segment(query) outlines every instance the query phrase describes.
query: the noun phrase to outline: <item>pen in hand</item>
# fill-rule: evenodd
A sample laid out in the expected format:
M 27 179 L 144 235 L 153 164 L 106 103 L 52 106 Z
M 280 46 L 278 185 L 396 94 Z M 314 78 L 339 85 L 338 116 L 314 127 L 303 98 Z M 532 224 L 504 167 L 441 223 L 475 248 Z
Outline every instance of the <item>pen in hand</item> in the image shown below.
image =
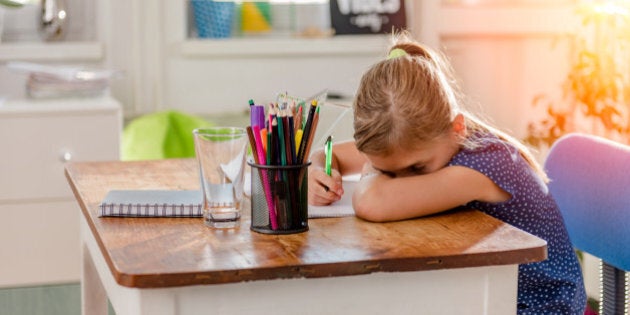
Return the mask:
M 328 176 L 331 176 L 332 169 L 332 136 L 328 136 L 328 137 L 326 141 L 324 150 L 325 152 L 325 171 Z
M 328 136 L 327 140 L 326 140 L 324 149 L 325 155 L 325 171 L 328 176 L 331 176 L 332 172 L 332 136 Z M 329 191 L 329 187 L 325 187 L 325 191 L 327 192 Z

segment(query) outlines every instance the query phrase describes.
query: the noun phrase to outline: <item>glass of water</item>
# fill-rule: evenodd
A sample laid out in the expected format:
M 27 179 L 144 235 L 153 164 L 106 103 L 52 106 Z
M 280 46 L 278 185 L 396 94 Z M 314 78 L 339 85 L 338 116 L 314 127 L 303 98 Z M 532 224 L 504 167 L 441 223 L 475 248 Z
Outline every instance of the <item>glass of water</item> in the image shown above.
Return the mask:
M 204 199 L 204 221 L 207 226 L 218 228 L 231 228 L 239 226 L 243 201 L 244 173 L 246 158 L 246 150 L 248 143 L 248 137 L 245 129 L 236 127 L 212 127 L 193 130 L 196 154 L 199 166 L 201 183 Z

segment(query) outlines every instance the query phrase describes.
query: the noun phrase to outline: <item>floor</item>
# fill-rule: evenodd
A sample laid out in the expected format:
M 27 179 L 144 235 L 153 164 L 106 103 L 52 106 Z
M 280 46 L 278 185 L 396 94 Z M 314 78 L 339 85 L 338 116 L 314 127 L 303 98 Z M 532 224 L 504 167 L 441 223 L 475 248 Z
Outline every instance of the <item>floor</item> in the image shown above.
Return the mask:
M 52 285 L 32 287 L 8 288 L 0 289 L 0 313 L 5 314 L 19 315 L 34 314 L 61 315 L 81 314 L 81 308 L 80 287 L 79 283 L 73 284 Z
M 44 286 L 11 288 L 0 288 L 0 314 L 23 315 L 77 315 L 81 314 L 81 296 L 79 283 L 72 283 L 70 284 L 48 285 Z M 116 315 L 111 306 L 109 305 L 109 315 Z

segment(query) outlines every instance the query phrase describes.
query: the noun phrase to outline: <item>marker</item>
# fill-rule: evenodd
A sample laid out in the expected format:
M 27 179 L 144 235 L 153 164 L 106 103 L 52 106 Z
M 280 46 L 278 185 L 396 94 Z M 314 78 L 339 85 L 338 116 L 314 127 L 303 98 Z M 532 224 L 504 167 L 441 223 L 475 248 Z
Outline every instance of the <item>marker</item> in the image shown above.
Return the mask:
M 260 105 L 255 105 L 253 99 L 249 99 L 250 113 L 250 124 L 252 127 L 256 125 L 257 125 L 261 128 L 264 128 L 265 121 L 264 112 L 265 111 L 264 106 Z
M 324 150 L 325 152 L 325 170 L 327 175 L 331 177 L 332 165 L 332 136 L 328 136 L 328 137 L 326 141 Z

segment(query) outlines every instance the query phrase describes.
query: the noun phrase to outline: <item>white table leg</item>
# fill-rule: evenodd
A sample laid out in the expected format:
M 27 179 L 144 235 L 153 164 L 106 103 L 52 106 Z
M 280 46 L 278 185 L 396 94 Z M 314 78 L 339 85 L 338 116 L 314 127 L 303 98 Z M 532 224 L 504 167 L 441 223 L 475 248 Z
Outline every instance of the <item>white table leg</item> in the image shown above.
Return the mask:
M 117 315 L 176 315 L 176 304 L 177 296 L 171 289 L 147 289 L 143 290 L 121 286 L 115 280 L 85 219 L 82 216 L 80 225 L 83 263 L 82 282 L 82 310 L 84 315 L 108 315 L 107 303 L 109 299 Z
M 107 315 L 108 313 L 107 297 L 106 292 L 102 284 L 91 256 L 85 244 L 82 244 L 82 270 L 81 287 L 82 309 L 82 314 L 87 315 Z

